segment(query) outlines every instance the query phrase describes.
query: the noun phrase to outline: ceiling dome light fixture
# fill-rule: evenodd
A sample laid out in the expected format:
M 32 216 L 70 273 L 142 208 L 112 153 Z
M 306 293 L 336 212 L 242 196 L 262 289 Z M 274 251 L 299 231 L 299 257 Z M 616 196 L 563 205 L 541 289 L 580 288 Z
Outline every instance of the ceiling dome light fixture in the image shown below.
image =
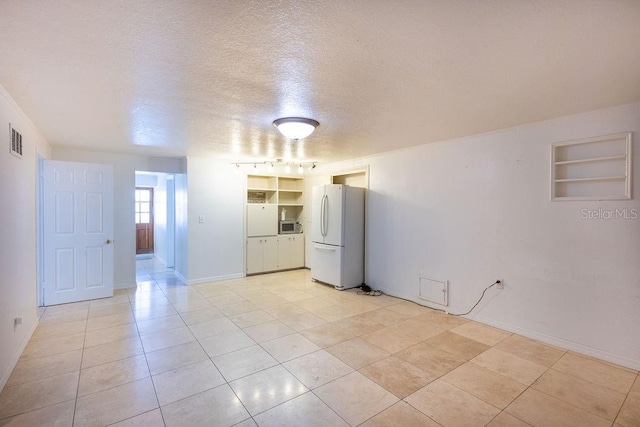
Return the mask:
M 273 122 L 273 126 L 277 128 L 285 137 L 295 140 L 303 139 L 307 137 L 319 126 L 319 122 L 313 119 L 297 117 L 289 117 L 285 118 L 281 118 L 277 119 Z

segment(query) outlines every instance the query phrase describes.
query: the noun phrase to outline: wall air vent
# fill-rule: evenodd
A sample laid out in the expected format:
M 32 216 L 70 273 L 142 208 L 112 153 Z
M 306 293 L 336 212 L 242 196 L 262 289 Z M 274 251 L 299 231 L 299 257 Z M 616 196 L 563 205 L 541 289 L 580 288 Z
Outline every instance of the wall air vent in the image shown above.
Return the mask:
M 14 129 L 10 122 L 9 126 L 10 134 L 10 153 L 18 158 L 22 158 L 23 150 L 22 139 L 22 135 Z
M 444 306 L 448 306 L 448 281 L 419 276 L 419 298 L 428 301 Z

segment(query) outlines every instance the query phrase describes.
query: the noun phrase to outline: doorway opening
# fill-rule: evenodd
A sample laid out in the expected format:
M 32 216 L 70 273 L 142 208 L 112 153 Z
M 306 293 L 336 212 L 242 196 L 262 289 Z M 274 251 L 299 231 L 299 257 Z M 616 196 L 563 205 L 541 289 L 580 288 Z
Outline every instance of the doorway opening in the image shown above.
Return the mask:
M 135 171 L 135 195 L 134 208 L 135 212 L 136 270 L 136 279 L 138 283 L 152 280 L 156 277 L 173 277 L 175 254 L 175 174 L 144 171 Z
M 153 188 L 143 187 L 136 187 L 135 194 L 135 207 L 136 229 L 136 254 L 147 254 L 152 255 L 154 251 L 153 204 Z

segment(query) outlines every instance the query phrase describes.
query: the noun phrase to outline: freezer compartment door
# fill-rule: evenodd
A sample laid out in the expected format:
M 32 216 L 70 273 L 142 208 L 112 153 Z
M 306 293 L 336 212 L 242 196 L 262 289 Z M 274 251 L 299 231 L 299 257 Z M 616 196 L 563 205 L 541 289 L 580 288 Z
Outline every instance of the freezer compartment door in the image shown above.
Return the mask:
M 336 246 L 327 245 L 318 243 L 313 243 L 312 253 L 311 274 L 312 279 L 338 287 L 342 287 L 342 252 L 344 248 Z

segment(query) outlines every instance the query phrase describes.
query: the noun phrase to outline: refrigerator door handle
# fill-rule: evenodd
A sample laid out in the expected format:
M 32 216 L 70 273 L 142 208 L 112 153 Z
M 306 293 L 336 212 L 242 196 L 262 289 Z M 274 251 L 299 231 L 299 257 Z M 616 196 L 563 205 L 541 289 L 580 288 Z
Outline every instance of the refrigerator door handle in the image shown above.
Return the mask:
M 321 198 L 320 209 L 320 233 L 324 238 L 324 230 L 323 226 L 324 220 L 324 193 Z
M 324 203 L 325 201 L 324 196 L 325 198 L 324 193 L 321 198 L 320 215 L 320 233 L 324 238 Z
M 323 236 L 327 237 L 326 236 L 328 233 L 328 214 L 329 204 L 328 197 L 325 193 L 324 198 L 324 203 L 323 218 L 324 232 Z
M 322 205 L 320 217 L 320 224 L 322 236 L 323 237 L 327 235 L 324 230 L 324 204 L 326 200 L 324 199 L 327 197 L 324 193 L 322 196 Z
M 331 252 L 336 252 L 337 248 L 335 247 L 326 247 L 328 246 L 314 244 L 314 249 L 322 251 Z

